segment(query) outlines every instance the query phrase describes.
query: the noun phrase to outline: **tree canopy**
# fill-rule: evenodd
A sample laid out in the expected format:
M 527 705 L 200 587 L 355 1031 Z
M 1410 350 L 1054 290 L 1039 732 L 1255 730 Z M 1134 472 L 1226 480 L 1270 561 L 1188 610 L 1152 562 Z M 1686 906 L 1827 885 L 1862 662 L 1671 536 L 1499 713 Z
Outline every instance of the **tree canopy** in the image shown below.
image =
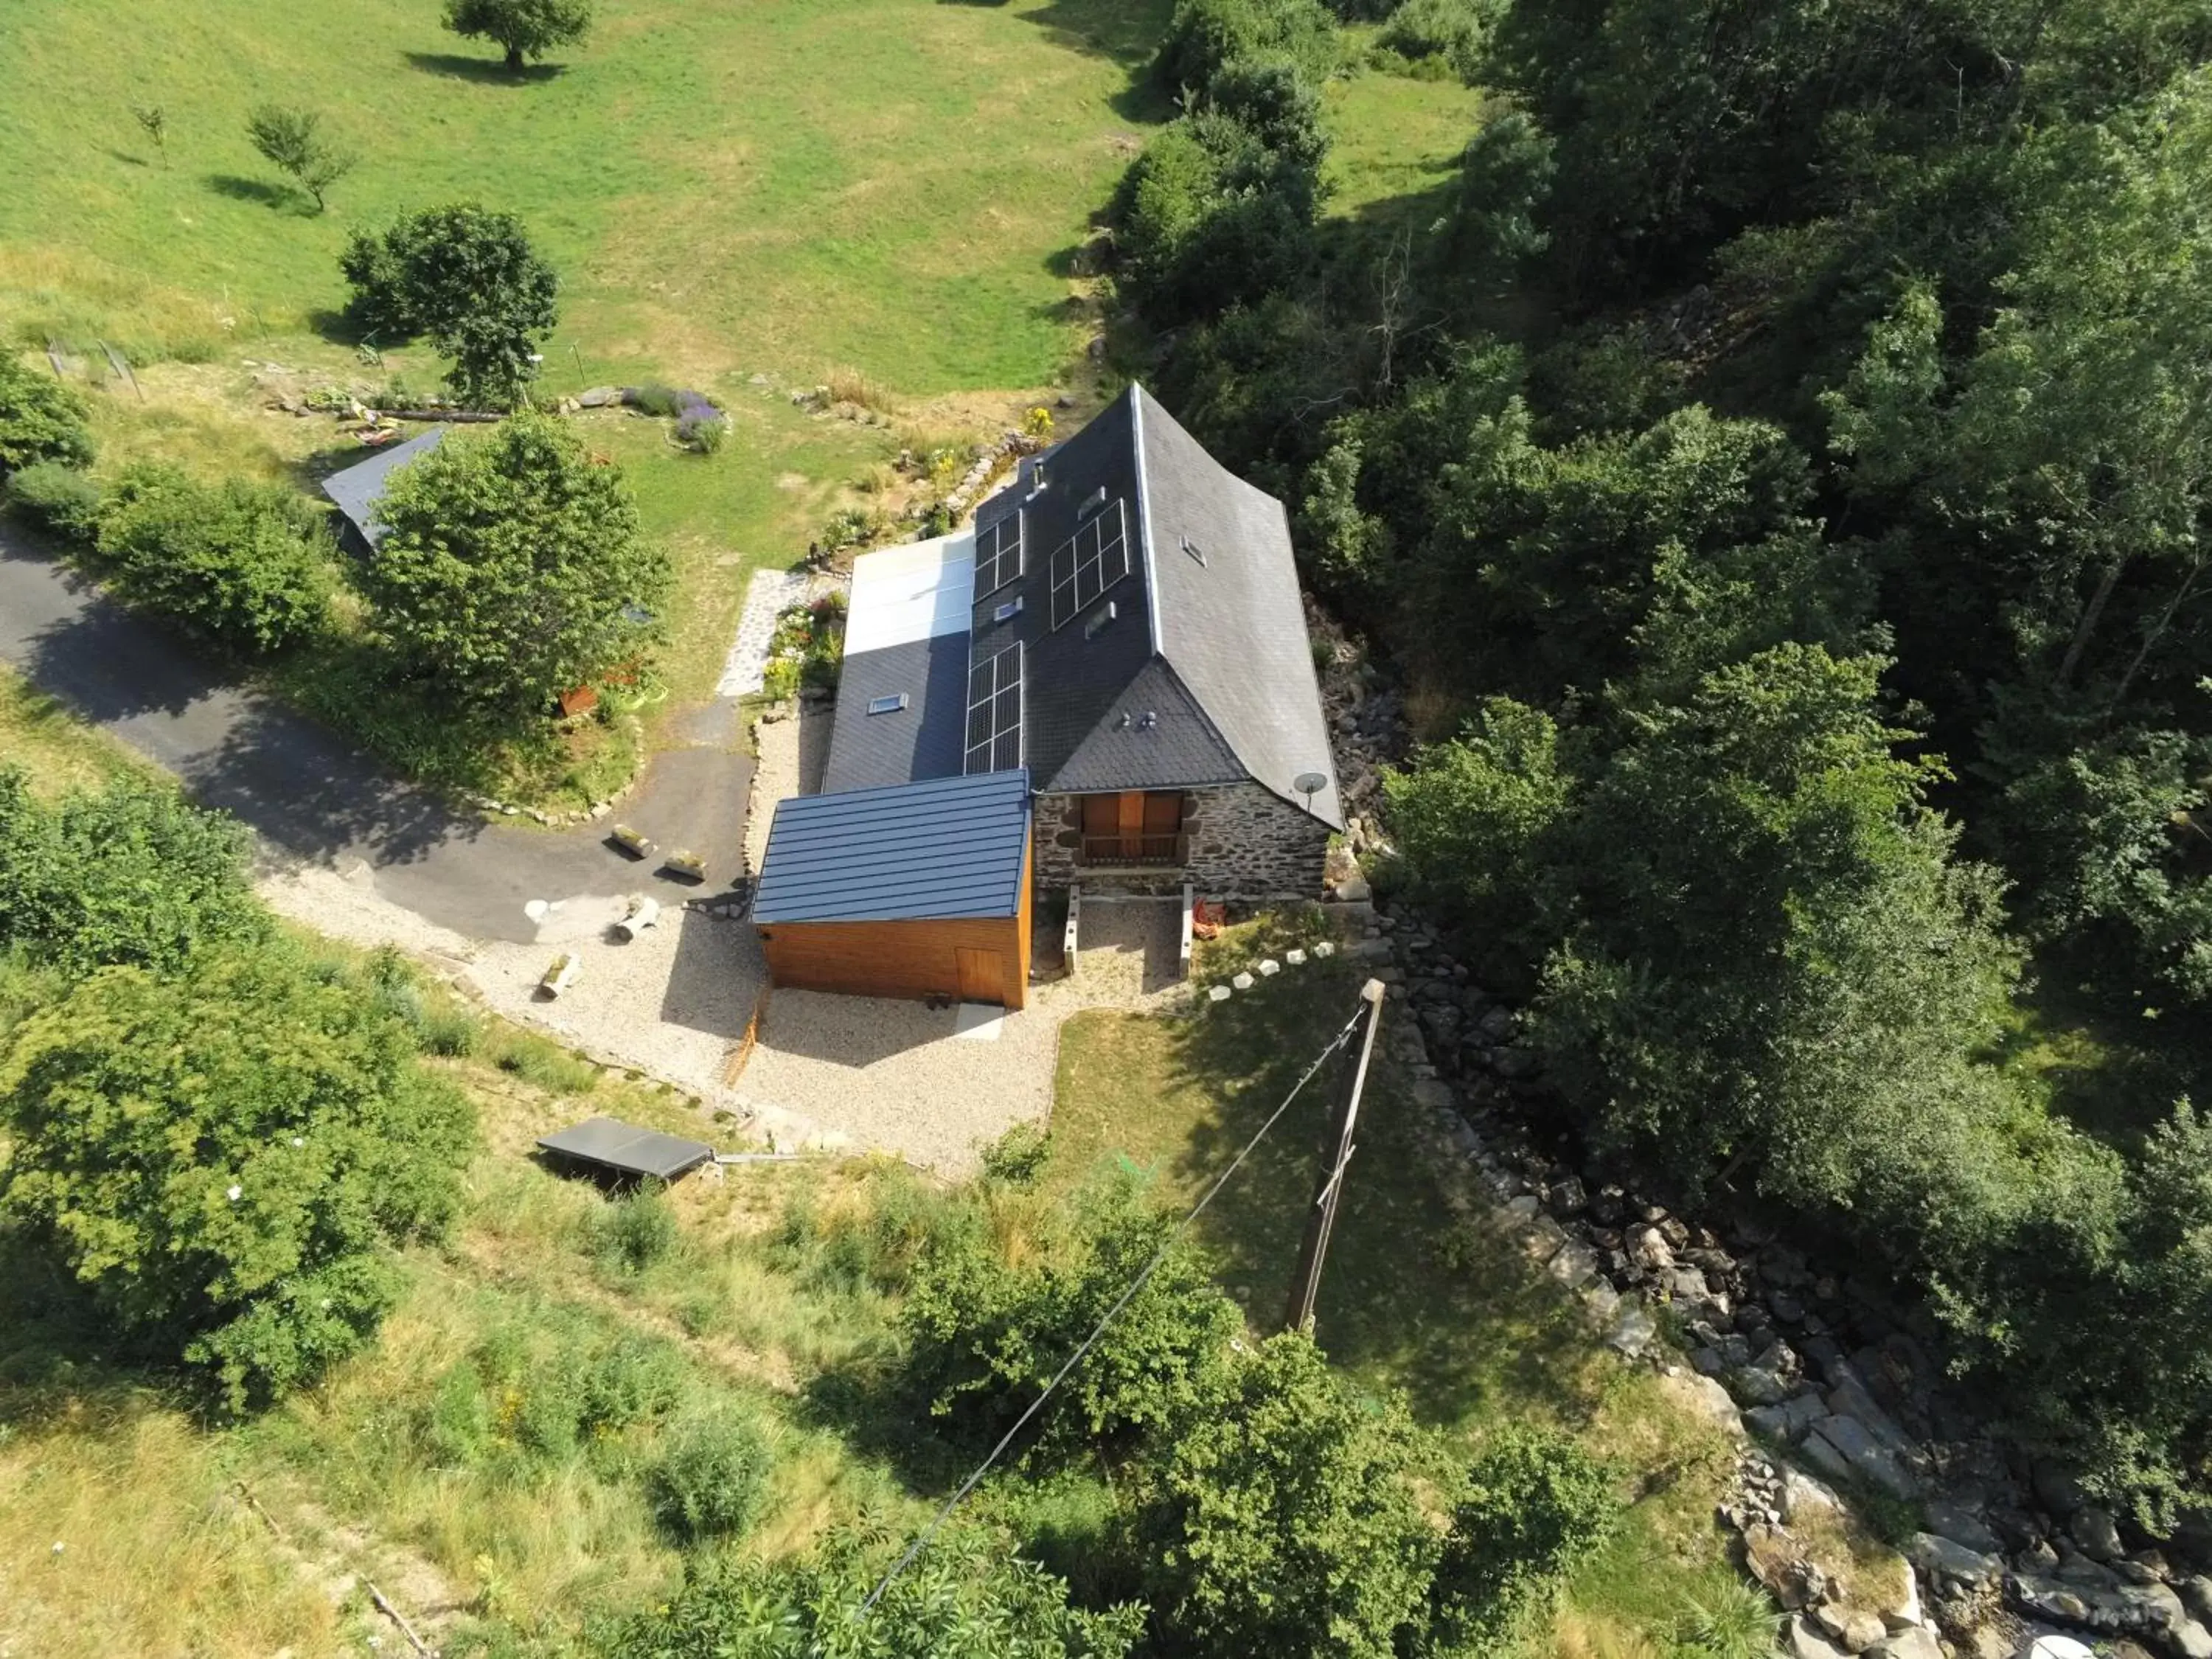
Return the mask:
M 513 719 L 542 713 L 559 695 L 632 659 L 655 635 L 655 614 L 672 581 L 665 553 L 641 533 L 637 508 L 618 469 L 591 455 L 574 431 L 552 416 L 525 411 L 480 438 L 459 434 L 393 476 L 379 512 L 390 533 L 355 577 L 404 672 L 450 695 L 470 713 Z
M 518 217 L 464 202 L 408 215 L 380 233 L 356 230 L 341 257 L 341 268 L 352 289 L 349 309 L 365 331 L 392 342 L 424 335 L 453 360 L 449 378 L 455 397 L 475 407 L 509 408 L 537 374 L 533 348 L 556 326 L 558 281 L 551 267 L 533 248 Z
M 590 0 L 447 0 L 444 15 L 445 26 L 461 37 L 489 39 L 504 48 L 506 68 L 519 73 L 529 59 L 542 58 L 554 48 L 581 40 L 587 32 L 593 16 Z

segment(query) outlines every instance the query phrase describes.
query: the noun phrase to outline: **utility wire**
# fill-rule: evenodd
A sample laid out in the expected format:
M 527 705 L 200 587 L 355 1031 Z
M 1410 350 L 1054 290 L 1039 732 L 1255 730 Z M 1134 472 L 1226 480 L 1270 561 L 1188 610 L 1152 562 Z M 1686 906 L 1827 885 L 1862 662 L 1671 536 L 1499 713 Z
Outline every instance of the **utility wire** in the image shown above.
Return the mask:
M 1180 1237 L 1214 1199 L 1331 1056 L 1345 1046 L 1368 1009 L 1364 1001 L 1312 1061 L 1285 1097 L 1188 1212 L 1178 1221 L 1140 1272 L 1046 1386 L 874 1588 L 854 1616 L 863 1619 L 919 1554 L 1059 1387 L 1100 1340 L 1109 1328 L 1158 1269 Z

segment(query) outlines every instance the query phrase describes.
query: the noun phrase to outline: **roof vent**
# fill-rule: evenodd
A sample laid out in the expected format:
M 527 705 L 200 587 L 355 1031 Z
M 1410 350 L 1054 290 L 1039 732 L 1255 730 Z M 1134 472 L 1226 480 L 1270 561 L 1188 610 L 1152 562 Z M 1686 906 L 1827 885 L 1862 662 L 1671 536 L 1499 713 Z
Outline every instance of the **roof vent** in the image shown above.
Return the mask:
M 910 705 L 909 694 L 902 692 L 872 698 L 866 705 L 866 714 L 871 716 L 905 711 Z
M 1138 725 L 1139 729 L 1147 731 L 1156 728 L 1158 723 L 1158 717 L 1155 711 L 1147 711 L 1139 719 Z
M 1207 558 L 1202 549 L 1186 535 L 1180 539 L 1182 550 L 1204 568 L 1207 565 Z

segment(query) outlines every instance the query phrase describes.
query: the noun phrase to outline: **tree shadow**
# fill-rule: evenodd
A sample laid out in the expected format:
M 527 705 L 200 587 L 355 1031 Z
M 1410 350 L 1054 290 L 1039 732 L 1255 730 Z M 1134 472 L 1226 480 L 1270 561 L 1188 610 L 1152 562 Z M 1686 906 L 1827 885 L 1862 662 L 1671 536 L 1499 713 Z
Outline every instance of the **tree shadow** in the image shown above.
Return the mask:
M 507 68 L 503 59 L 472 57 L 465 54 L 409 51 L 403 54 L 410 64 L 417 70 L 482 85 L 518 87 L 549 82 L 568 72 L 566 64 L 527 64 L 519 71 Z
M 1446 1186 L 1459 1172 L 1440 1166 L 1439 1141 L 1412 1091 L 1413 1079 L 1389 1053 L 1389 1025 L 1408 1017 L 1404 1003 L 1391 1002 L 1370 1078 L 1316 1311 L 1316 1337 L 1334 1359 L 1372 1383 L 1404 1389 L 1418 1418 L 1447 1428 L 1502 1408 L 1536 1406 L 1573 1419 L 1595 1403 L 1593 1347 L 1579 1304 L 1524 1259 L 1511 1241 L 1478 1231 L 1446 1200 Z M 1256 989 L 1170 1025 L 1164 1084 L 1215 1103 L 1215 1111 L 1194 1121 L 1161 1168 L 1180 1193 L 1207 1187 L 1291 1091 L 1322 1043 L 1354 1008 L 1357 974 L 1340 962 L 1288 970 Z M 1278 1328 L 1322 1157 L 1322 1138 L 1349 1073 L 1346 1052 L 1325 1065 L 1199 1221 L 1196 1231 L 1256 1329 Z
M 1173 94 L 1149 73 L 1149 65 L 1174 8 L 1175 0 L 1051 0 L 1049 4 L 1016 15 L 1024 22 L 1044 30 L 1055 44 L 1085 55 L 1105 58 L 1124 65 L 1130 72 L 1129 83 L 1109 100 L 1109 106 L 1123 120 L 1162 122 L 1174 114 Z M 1006 0 L 939 0 L 940 3 L 999 10 Z
M 144 157 L 119 149 L 110 147 L 107 153 L 115 160 L 126 165 L 144 168 L 152 165 Z
M 287 186 L 275 185 L 264 180 L 228 174 L 210 174 L 205 180 L 210 190 L 234 200 L 270 207 L 273 210 L 285 210 L 304 217 L 315 216 L 317 211 L 311 198 Z

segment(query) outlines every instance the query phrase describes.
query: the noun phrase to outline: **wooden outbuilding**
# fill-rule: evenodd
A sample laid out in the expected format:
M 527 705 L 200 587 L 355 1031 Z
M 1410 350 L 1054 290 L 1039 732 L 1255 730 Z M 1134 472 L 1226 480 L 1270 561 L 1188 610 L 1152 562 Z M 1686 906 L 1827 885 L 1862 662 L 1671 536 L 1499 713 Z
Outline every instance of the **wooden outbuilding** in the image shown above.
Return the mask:
M 1030 964 L 1031 871 L 1029 774 L 1018 769 L 785 799 L 776 808 L 752 912 L 775 986 L 902 999 L 944 996 L 1018 1010 L 1025 1005 Z

